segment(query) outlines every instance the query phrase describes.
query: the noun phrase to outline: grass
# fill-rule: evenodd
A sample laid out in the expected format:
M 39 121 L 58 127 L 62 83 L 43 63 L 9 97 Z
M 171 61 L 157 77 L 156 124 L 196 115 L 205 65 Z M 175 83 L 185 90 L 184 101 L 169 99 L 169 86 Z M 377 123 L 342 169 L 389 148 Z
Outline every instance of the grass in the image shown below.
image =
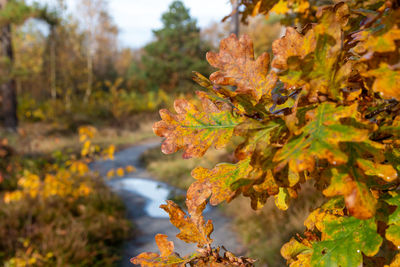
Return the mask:
M 241 238 L 241 240 L 248 250 L 247 256 L 257 259 L 257 266 L 267 266 L 272 267 L 285 266 L 284 260 L 280 254 L 280 249 L 284 243 L 288 242 L 295 233 L 302 233 L 304 229 L 303 223 L 310 211 L 321 204 L 322 196 L 311 184 L 306 183 L 302 187 L 302 189 L 298 199 L 294 200 L 287 211 L 281 211 L 275 206 L 273 197 L 270 197 L 265 206 L 261 210 L 257 211 L 252 210 L 250 206 L 250 200 L 241 196 L 235 199 L 230 203 L 221 206 L 224 213 L 233 219 L 235 230 Z M 150 173 L 157 179 L 168 183 L 176 187 L 186 190 L 194 180 L 190 175 L 191 170 L 198 166 L 211 168 L 217 163 L 230 161 L 229 153 L 223 150 L 211 150 L 207 152 L 203 158 L 184 160 L 181 153 L 177 153 L 170 155 L 164 155 L 157 147 L 149 150 L 143 154 L 142 161 Z
M 66 153 L 73 153 L 79 151 L 80 147 L 78 134 L 76 130 L 73 131 L 65 125 L 60 125 L 39 122 L 35 123 L 22 123 L 17 134 L 13 133 L 8 133 L 0 130 L 0 136 L 7 138 L 9 143 L 19 154 L 49 154 L 55 151 L 62 151 Z M 103 147 L 113 144 L 118 148 L 122 148 L 134 144 L 143 140 L 154 136 L 152 129 L 152 119 L 142 119 L 143 122 L 139 124 L 133 129 L 108 126 L 98 126 L 98 132 L 93 139 L 92 142 Z

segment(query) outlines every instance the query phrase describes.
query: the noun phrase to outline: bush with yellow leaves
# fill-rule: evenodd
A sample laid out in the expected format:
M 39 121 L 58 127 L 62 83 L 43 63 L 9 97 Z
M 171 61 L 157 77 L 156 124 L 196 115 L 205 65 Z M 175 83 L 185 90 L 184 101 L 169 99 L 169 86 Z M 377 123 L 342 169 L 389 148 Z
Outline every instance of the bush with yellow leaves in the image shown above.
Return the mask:
M 34 266 L 90 266 L 94 264 L 109 265 L 116 261 L 121 253 L 118 249 L 124 239 L 129 237 L 129 222 L 124 219 L 124 208 L 118 197 L 111 193 L 104 183 L 104 179 L 90 169 L 88 164 L 95 158 L 112 159 L 115 147 L 111 146 L 103 150 L 90 142 L 98 130 L 92 127 L 80 127 L 79 132 L 82 149 L 80 155 L 70 155 L 63 160 L 59 160 L 55 163 L 43 157 L 38 157 L 26 164 L 24 157 L 13 157 L 9 161 L 20 161 L 20 168 L 8 169 L 0 169 L 3 174 L 12 171 L 13 175 L 5 176 L 14 178 L 7 178 L 8 190 L 0 191 L 0 236 L 8 236 L 0 239 L 0 264 L 11 267 Z

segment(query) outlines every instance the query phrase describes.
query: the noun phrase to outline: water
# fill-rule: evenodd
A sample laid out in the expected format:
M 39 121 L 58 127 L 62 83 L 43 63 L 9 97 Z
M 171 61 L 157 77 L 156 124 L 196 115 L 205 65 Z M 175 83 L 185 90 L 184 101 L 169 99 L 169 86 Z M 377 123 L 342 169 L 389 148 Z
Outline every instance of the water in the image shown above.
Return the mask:
M 148 200 L 145 207 L 145 211 L 149 216 L 157 218 L 169 218 L 168 213 L 158 207 L 162 204 L 165 204 L 171 192 L 171 188 L 164 184 L 160 182 L 154 181 L 149 179 L 135 178 L 124 178 L 122 179 L 115 180 L 110 183 L 114 188 L 119 190 L 123 189 L 124 190 L 132 192 L 141 196 Z

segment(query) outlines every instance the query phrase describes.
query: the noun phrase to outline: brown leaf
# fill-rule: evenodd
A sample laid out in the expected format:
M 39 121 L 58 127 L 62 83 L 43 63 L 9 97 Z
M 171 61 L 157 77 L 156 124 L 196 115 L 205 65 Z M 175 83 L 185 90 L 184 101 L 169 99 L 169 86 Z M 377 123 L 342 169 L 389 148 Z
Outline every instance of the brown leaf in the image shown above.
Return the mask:
M 246 35 L 244 35 L 238 40 L 234 34 L 232 34 L 227 38 L 223 39 L 220 44 L 220 49 L 219 53 L 209 52 L 207 54 L 207 60 L 212 66 L 220 69 L 220 71 L 215 72 L 210 76 L 210 80 L 217 84 L 237 86 L 236 93 L 243 94 L 250 94 L 256 101 L 260 100 L 262 96 L 271 94 L 269 93 L 274 87 L 277 81 L 277 76 L 274 71 L 269 72 L 269 63 L 270 59 L 268 54 L 264 53 L 255 60 L 254 55 L 253 44 L 250 38 Z

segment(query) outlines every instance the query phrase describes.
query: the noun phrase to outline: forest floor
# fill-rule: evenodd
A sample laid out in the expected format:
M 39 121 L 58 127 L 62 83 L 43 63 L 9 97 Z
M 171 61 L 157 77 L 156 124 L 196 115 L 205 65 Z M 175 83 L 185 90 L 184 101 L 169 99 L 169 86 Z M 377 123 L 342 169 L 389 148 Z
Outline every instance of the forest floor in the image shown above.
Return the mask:
M 152 176 L 146 171 L 140 159 L 143 153 L 149 149 L 160 145 L 160 139 L 151 139 L 139 143 L 136 145 L 120 151 L 115 154 L 114 160 L 100 161 L 95 162 L 92 166 L 93 169 L 98 171 L 104 176 L 111 169 L 132 165 L 137 169 L 135 173 L 120 178 L 116 178 L 109 182 L 114 191 L 120 196 L 125 204 L 127 211 L 127 216 L 135 226 L 135 237 L 131 240 L 127 241 L 124 248 L 123 257 L 121 262 L 121 266 L 132 266 L 129 260 L 142 252 L 149 251 L 157 252 L 157 247 L 153 237 L 158 233 L 166 234 L 175 244 L 176 251 L 181 255 L 186 255 L 196 250 L 194 246 L 179 240 L 175 237 L 179 231 L 170 223 L 168 218 L 164 216 L 152 216 L 145 210 L 149 200 L 139 192 L 132 191 L 118 185 L 118 181 L 122 181 L 130 177 L 137 179 L 147 179 L 154 180 Z M 232 229 L 232 220 L 224 215 L 216 208 L 211 208 L 206 211 L 205 217 L 213 221 L 215 231 L 212 235 L 215 246 L 219 245 L 223 245 L 229 250 L 240 255 L 244 254 L 244 248 L 240 243 L 237 236 Z

